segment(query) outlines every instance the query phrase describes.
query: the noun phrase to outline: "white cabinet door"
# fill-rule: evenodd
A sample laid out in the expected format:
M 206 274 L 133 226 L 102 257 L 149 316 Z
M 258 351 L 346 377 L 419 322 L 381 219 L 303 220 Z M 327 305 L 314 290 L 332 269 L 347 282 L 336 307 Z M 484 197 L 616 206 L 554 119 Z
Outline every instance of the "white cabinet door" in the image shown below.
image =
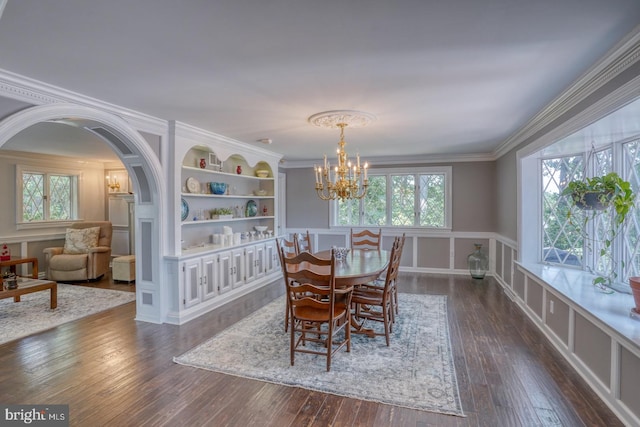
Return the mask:
M 220 294 L 225 293 L 233 288 L 234 279 L 233 262 L 232 252 L 231 251 L 227 252 L 223 252 L 218 255 L 219 265 L 219 285 L 218 290 Z
M 214 297 L 218 294 L 218 290 L 217 290 L 219 273 L 218 272 L 218 255 L 210 255 L 202 258 L 201 265 L 202 263 L 202 280 L 203 290 L 202 299 L 207 300 Z
M 256 246 L 249 246 L 244 249 L 245 271 L 245 275 L 244 279 L 246 283 L 253 281 L 257 277 L 256 266 Z
M 188 308 L 200 302 L 201 300 L 200 288 L 201 278 L 201 263 L 200 259 L 191 260 L 183 262 L 182 267 L 183 273 L 184 295 L 183 303 L 185 308 Z
M 265 260 L 266 252 L 266 248 L 265 244 L 255 245 L 255 278 L 259 278 L 264 276 L 266 272 L 266 264 Z
M 232 282 L 232 287 L 235 288 L 241 286 L 244 282 L 245 273 L 244 269 L 245 263 L 244 250 L 231 250 L 232 274 L 231 278 Z
M 265 273 L 270 274 L 280 269 L 280 263 L 279 256 L 276 245 L 276 241 L 268 241 L 265 246 L 265 259 L 266 269 Z

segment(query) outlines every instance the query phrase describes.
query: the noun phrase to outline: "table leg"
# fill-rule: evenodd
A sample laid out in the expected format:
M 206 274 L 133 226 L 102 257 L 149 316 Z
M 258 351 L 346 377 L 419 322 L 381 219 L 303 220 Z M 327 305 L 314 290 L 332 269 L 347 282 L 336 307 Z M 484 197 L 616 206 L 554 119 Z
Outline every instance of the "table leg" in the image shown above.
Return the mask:
M 20 295 L 16 295 L 15 297 L 14 295 L 14 302 L 20 302 Z
M 54 284 L 51 289 L 51 299 L 50 308 L 53 309 L 57 308 L 57 284 Z

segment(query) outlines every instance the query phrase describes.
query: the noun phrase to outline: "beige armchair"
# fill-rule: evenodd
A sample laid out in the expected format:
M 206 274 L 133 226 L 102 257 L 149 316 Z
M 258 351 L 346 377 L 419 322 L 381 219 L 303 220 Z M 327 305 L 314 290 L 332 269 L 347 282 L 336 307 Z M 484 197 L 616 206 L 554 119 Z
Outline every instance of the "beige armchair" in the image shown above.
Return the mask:
M 67 230 L 64 247 L 53 247 L 44 249 L 47 279 L 57 281 L 82 281 L 98 279 L 106 273 L 109 269 L 111 254 L 112 226 L 111 222 L 105 221 L 75 223 Z

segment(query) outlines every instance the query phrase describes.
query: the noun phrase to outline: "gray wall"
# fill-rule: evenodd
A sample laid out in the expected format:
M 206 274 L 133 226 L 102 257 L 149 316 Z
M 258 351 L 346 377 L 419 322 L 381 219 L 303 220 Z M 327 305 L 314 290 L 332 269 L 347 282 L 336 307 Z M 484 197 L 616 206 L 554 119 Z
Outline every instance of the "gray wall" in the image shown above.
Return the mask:
M 452 226 L 454 231 L 491 232 L 496 231 L 496 171 L 495 162 L 465 162 L 461 163 L 452 163 Z M 318 198 L 314 190 L 314 175 L 312 167 L 283 169 L 287 176 L 286 201 L 287 228 L 329 228 L 329 203 Z M 431 164 L 423 165 L 394 165 L 394 167 L 409 167 L 434 166 Z
M 501 235 L 514 241 L 517 241 L 517 176 L 516 150 L 513 150 L 501 157 L 496 162 L 496 184 L 495 188 L 496 196 L 496 231 Z
M 314 190 L 315 180 L 312 166 L 307 168 L 285 169 L 286 177 L 286 228 L 329 228 L 329 203 L 318 198 Z
M 453 195 L 452 212 L 452 231 L 492 232 L 496 230 L 496 175 L 495 162 L 465 162 L 465 163 L 452 163 L 452 191 Z

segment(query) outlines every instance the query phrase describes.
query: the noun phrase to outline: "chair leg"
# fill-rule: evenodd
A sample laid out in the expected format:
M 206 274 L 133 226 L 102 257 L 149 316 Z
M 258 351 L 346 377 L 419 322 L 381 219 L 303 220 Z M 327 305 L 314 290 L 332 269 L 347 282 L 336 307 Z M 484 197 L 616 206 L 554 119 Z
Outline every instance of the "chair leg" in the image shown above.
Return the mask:
M 392 310 L 390 306 L 387 305 L 381 308 L 383 308 L 384 315 L 383 313 L 384 319 L 384 326 L 386 345 L 390 347 L 390 318 L 391 316 L 390 311 Z
M 331 371 L 330 370 L 331 364 L 332 349 L 333 337 L 333 324 L 332 326 L 333 321 L 329 322 L 328 334 L 326 342 L 327 354 L 327 372 Z
M 286 333 L 288 331 L 290 312 L 289 314 L 290 307 L 290 303 L 288 297 L 286 300 L 286 307 L 285 320 L 284 329 Z
M 291 366 L 294 366 L 295 348 L 295 329 L 294 320 L 295 319 L 291 318 L 291 324 L 289 325 L 290 329 L 290 362 Z

